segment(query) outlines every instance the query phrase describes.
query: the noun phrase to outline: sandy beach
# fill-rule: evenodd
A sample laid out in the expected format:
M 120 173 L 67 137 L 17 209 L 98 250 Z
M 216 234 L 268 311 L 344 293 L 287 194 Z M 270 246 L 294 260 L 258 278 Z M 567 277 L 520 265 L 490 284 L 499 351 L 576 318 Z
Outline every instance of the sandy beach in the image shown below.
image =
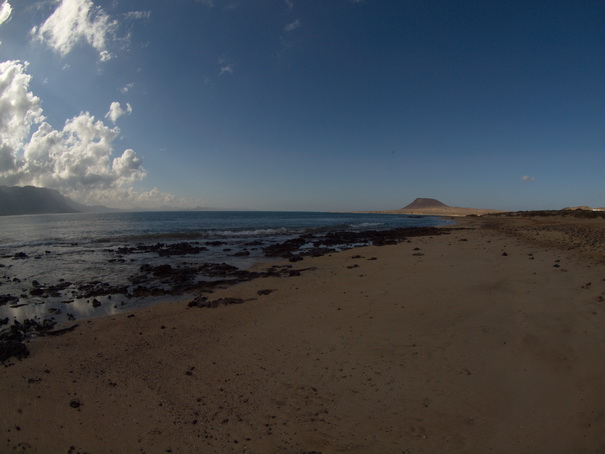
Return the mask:
M 291 277 L 255 279 L 212 294 L 209 299 L 236 298 L 245 302 L 212 308 L 190 307 L 187 300 L 154 306 L 131 313 L 79 322 L 77 328 L 67 334 L 30 341 L 28 359 L 7 361 L 1 369 L 0 451 L 36 453 L 408 453 L 605 453 L 605 247 L 603 219 L 515 218 L 463 218 L 445 235 L 412 238 L 398 245 L 364 247 L 294 263 L 277 262 L 300 272 Z

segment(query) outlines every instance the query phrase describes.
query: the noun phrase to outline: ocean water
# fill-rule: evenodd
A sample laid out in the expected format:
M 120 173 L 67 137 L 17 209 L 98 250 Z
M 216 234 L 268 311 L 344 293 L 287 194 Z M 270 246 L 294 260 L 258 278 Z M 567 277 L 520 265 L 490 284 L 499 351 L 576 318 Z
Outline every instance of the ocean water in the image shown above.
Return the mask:
M 90 214 L 62 214 L 0 217 L 0 319 L 16 320 L 53 318 L 57 321 L 103 316 L 147 305 L 175 299 L 175 293 L 164 287 L 165 294 L 158 290 L 152 295 L 137 296 L 132 294 L 143 267 L 169 266 L 173 269 L 191 269 L 206 264 L 226 264 L 245 269 L 256 263 L 268 260 L 262 248 L 310 233 L 316 238 L 334 231 L 386 230 L 395 228 L 436 226 L 448 223 L 447 219 L 436 217 L 372 214 L 293 212 L 252 212 L 145 212 Z M 82 289 L 94 286 L 122 287 L 126 292 L 94 296 L 82 296 Z M 194 279 L 207 281 L 213 278 L 197 272 Z

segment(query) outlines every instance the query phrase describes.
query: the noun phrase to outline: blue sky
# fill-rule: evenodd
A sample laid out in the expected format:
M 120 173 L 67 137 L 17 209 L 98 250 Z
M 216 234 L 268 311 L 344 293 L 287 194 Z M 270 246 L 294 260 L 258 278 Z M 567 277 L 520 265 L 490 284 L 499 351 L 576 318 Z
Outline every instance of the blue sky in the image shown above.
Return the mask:
M 556 209 L 572 205 L 605 206 L 605 0 L 560 1 L 422 0 L 146 0 L 0 0 L 0 110 L 0 184 L 50 186 L 80 201 L 124 207 L 193 206 L 271 210 L 383 210 L 400 208 L 418 197 L 434 197 L 450 205 L 504 209 Z

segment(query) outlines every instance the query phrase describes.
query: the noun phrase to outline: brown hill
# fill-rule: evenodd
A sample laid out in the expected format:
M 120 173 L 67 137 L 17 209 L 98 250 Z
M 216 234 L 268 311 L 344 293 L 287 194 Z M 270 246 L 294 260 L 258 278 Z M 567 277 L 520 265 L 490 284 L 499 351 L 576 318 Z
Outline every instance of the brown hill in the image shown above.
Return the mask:
M 435 199 L 429 198 L 416 198 L 413 202 L 401 209 L 397 210 L 386 211 L 385 213 L 400 214 L 423 215 L 448 216 L 456 216 L 479 215 L 499 212 L 498 210 L 455 207 L 449 206 Z
M 401 209 L 404 210 L 414 210 L 421 209 L 446 208 L 450 208 L 449 206 L 435 199 L 429 198 L 416 198 L 413 202 L 406 206 Z
M 435 199 L 429 198 L 416 198 L 413 202 L 398 210 L 376 211 L 372 211 L 372 213 L 399 214 L 415 215 L 448 216 L 457 216 L 480 215 L 502 212 L 501 211 L 489 209 L 482 209 L 458 207 L 451 207 Z

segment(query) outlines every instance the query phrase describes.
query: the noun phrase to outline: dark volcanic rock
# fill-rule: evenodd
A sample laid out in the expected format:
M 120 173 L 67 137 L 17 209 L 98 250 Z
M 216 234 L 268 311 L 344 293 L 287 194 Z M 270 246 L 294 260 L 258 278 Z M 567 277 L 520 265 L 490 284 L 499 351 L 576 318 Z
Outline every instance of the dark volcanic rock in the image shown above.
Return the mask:
M 226 244 L 228 244 L 227 243 L 220 241 L 208 241 L 204 243 L 209 246 L 220 246 Z
M 47 333 L 48 336 L 57 336 L 65 334 L 70 332 L 74 330 L 80 325 L 76 324 L 72 325 L 72 326 L 60 329 L 49 331 Z M 73 317 L 73 315 L 71 319 L 75 319 Z
M 21 359 L 25 358 L 29 355 L 29 351 L 27 347 L 23 342 L 17 341 L 12 341 L 0 341 L 0 362 L 3 362 L 7 360 L 12 357 L 17 357 L 15 358 Z
M 206 297 L 198 297 L 188 303 L 188 307 L 209 308 L 216 308 L 220 306 L 223 306 L 235 304 L 241 304 L 245 302 L 245 300 L 237 298 L 221 298 L 213 301 L 209 301 Z
M 72 283 L 67 281 L 62 282 L 56 285 L 44 285 L 40 284 L 36 279 L 32 283 L 32 288 L 29 292 L 31 296 L 36 296 L 45 298 L 50 297 L 57 297 L 61 296 L 61 291 L 66 289 L 72 285 Z
M 90 298 L 98 296 L 104 296 L 112 294 L 127 294 L 128 290 L 126 286 L 111 286 L 110 284 L 98 281 L 94 281 L 88 283 L 82 284 L 78 287 L 75 293 L 76 298 Z
M 208 250 L 206 247 L 193 245 L 192 243 L 183 242 L 167 246 L 165 248 L 158 250 L 158 255 L 163 256 L 182 255 L 195 254 Z
M 233 255 L 233 256 L 238 257 L 249 256 L 250 254 L 250 252 L 246 250 L 238 252 L 234 254 Z
M 271 257 L 282 257 L 287 258 L 291 256 L 293 252 L 298 251 L 300 247 L 307 243 L 307 239 L 301 237 L 297 237 L 286 241 L 282 243 L 271 245 L 264 248 L 263 250 L 266 256 Z
M 210 307 L 210 303 L 208 301 L 207 297 L 200 296 L 195 298 L 191 301 L 188 303 L 188 307 Z
M 0 340 L 4 341 L 11 340 L 22 341 L 28 337 L 35 335 L 44 335 L 53 329 L 56 324 L 53 320 L 46 319 L 41 323 L 31 319 L 25 319 L 22 323 L 16 320 L 15 320 L 11 326 L 0 333 Z
M 195 243 L 183 242 L 179 243 L 171 244 L 158 243 L 151 245 L 140 244 L 135 247 L 118 247 L 114 252 L 121 255 L 125 255 L 137 253 L 149 253 L 151 252 L 156 253 L 160 256 L 167 256 L 184 255 L 197 254 L 204 251 L 207 251 L 208 249 Z
M 294 261 L 301 256 L 311 256 L 315 257 L 334 252 L 338 249 L 347 249 L 355 246 L 372 244 L 378 246 L 397 244 L 405 240 L 409 237 L 448 234 L 449 230 L 444 228 L 424 227 L 402 228 L 388 230 L 352 231 L 339 231 L 329 232 L 323 237 L 309 237 L 303 236 L 288 240 L 282 243 L 269 246 L 263 249 L 267 256 L 288 258 Z M 313 248 L 301 248 L 312 241 Z
M 186 293 L 195 294 L 211 292 L 216 288 L 223 288 L 237 283 L 268 276 L 281 276 L 285 273 L 275 270 L 271 270 L 263 272 L 252 272 L 240 269 L 234 266 L 223 263 L 206 263 L 198 266 L 180 266 L 174 267 L 168 264 L 156 266 L 145 264 L 140 267 L 141 274 L 129 277 L 130 281 L 135 285 L 129 296 L 138 297 L 169 295 L 178 295 Z M 210 278 L 205 280 L 202 278 Z
M 4 329 L 0 334 L 0 361 L 4 361 L 12 357 L 23 359 L 29 355 L 29 351 L 23 341 L 33 336 L 44 336 L 52 333 L 56 324 L 54 321 L 47 319 L 40 323 L 34 320 L 29 319 L 25 319 L 22 323 L 16 320 L 13 323 L 8 329 Z
M 166 290 L 162 288 L 154 286 L 150 287 L 139 285 L 132 289 L 131 296 L 139 298 L 141 297 L 158 296 L 162 296 L 168 294 Z
M 15 296 L 8 294 L 3 294 L 5 295 L 0 295 L 0 305 L 11 304 L 17 303 L 19 300 L 19 298 Z

